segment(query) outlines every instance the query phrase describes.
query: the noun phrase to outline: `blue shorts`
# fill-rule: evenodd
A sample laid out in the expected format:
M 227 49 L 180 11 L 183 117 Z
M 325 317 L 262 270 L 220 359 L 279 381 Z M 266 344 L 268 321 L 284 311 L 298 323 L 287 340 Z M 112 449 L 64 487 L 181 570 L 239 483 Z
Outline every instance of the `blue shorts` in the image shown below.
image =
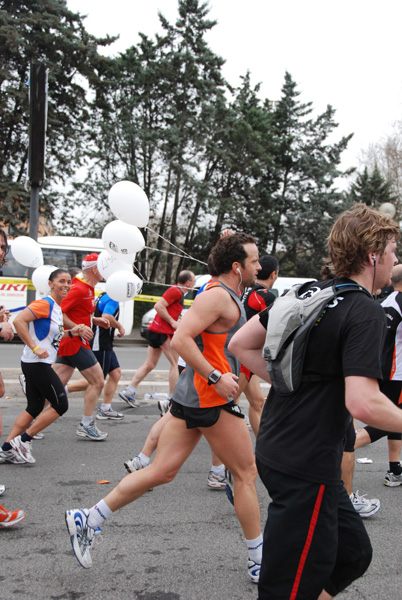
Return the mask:
M 105 379 L 108 374 L 116 369 L 120 368 L 120 366 L 116 354 L 113 350 L 98 350 L 93 352 L 102 369 Z

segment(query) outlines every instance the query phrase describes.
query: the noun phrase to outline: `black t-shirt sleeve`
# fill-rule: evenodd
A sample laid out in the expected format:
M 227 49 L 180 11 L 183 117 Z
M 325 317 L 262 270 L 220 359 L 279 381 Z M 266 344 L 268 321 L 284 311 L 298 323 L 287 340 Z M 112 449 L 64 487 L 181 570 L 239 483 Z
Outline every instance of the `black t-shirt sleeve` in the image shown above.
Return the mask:
M 359 320 L 348 327 L 346 333 L 342 338 L 343 342 L 342 363 L 344 376 L 358 376 L 382 379 L 381 362 L 381 356 L 385 338 L 386 330 L 384 316 L 378 309 L 380 306 L 373 302 L 367 303 L 365 318 Z

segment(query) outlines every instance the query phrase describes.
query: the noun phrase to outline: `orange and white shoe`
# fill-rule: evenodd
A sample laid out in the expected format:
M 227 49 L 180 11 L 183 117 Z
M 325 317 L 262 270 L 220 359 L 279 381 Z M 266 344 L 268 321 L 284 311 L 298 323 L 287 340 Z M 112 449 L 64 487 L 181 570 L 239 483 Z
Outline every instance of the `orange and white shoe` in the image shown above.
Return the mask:
M 4 507 L 0 505 L 0 527 L 9 527 L 16 524 L 25 518 L 25 514 L 22 510 L 12 511 L 7 511 Z

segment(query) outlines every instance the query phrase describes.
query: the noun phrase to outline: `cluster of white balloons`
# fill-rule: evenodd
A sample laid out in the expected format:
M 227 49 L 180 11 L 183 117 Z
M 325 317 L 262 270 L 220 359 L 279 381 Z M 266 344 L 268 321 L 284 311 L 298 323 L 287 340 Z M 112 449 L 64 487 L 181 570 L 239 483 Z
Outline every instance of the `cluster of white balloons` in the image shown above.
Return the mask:
M 111 298 L 119 302 L 124 302 L 130 300 L 139 294 L 142 288 L 142 280 L 133 273 L 132 266 L 135 260 L 136 253 L 142 250 L 146 243 L 138 227 L 146 227 L 149 220 L 149 201 L 144 191 L 135 183 L 128 181 L 121 181 L 112 186 L 109 192 L 108 199 L 110 208 L 117 220 L 110 222 L 104 229 L 102 233 L 102 239 L 105 250 L 99 254 L 97 264 L 99 271 L 106 281 L 105 290 Z M 21 236 L 11 241 L 11 252 L 16 261 L 25 266 L 35 269 L 32 275 L 32 283 L 40 294 L 47 295 L 50 291 L 48 283 L 50 273 L 57 268 L 51 265 L 44 265 L 42 250 L 39 244 L 31 238 L 26 236 Z
M 132 299 L 139 294 L 142 288 L 142 280 L 132 272 L 132 265 L 135 260 L 136 253 L 141 251 L 145 245 L 145 241 L 139 229 L 146 226 L 149 220 L 149 201 L 144 191 L 135 183 L 128 181 L 120 181 L 112 186 L 109 192 L 108 198 L 110 209 L 118 219 L 109 223 L 102 232 L 102 239 L 105 250 L 99 254 L 97 265 L 100 272 L 106 281 L 106 292 L 114 300 L 122 302 Z

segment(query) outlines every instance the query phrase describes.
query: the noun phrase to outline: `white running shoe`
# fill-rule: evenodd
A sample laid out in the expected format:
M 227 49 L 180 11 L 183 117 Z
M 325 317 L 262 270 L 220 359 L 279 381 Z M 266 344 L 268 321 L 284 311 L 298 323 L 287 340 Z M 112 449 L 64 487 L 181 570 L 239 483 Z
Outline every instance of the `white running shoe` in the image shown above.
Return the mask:
M 43 432 L 39 432 L 33 436 L 33 439 L 37 440 L 41 440 L 45 437 Z
M 249 558 L 248 559 L 248 574 L 252 582 L 253 583 L 258 584 L 259 580 L 260 572 L 261 568 L 261 564 L 257 563 Z
M 170 404 L 170 400 L 166 399 L 162 399 L 158 400 L 158 407 L 162 418 L 169 410 Z
M 132 460 L 129 460 L 124 463 L 124 465 L 126 469 L 129 473 L 132 473 L 141 469 L 145 467 L 144 466 L 141 462 L 139 456 L 135 456 Z
M 207 486 L 211 489 L 219 489 L 224 490 L 226 486 L 227 481 L 224 473 L 221 475 L 216 475 L 213 471 L 209 471 L 208 477 L 207 480 Z
M 81 422 L 76 431 L 76 433 L 78 436 L 90 439 L 94 441 L 102 441 L 106 439 L 109 433 L 102 432 L 97 428 L 94 421 L 92 421 L 87 428 Z
M 20 453 L 12 448 L 9 450 L 4 450 L 0 449 L 0 462 L 2 463 L 19 464 L 25 464 L 28 462 L 19 454 Z
M 92 548 L 96 535 L 99 535 L 101 532 L 100 528 L 94 529 L 88 526 L 88 517 L 89 513 L 88 509 L 73 509 L 66 512 L 65 515 L 66 525 L 70 535 L 70 539 L 74 553 L 80 565 L 85 568 L 90 568 L 92 565 L 92 560 L 90 552 Z
M 120 420 L 124 418 L 123 414 L 117 412 L 111 408 L 106 410 L 99 408 L 96 417 L 96 419 L 101 420 Z
M 370 517 L 376 513 L 377 513 L 380 508 L 380 499 L 370 499 L 370 500 L 365 497 L 367 495 L 359 495 L 358 490 L 350 495 L 350 499 L 356 512 L 358 512 L 362 518 Z
M 127 390 L 128 389 L 124 389 L 117 395 L 123 400 L 131 407 L 135 408 L 140 407 L 140 403 L 135 398 L 135 392 L 134 394 L 130 394 Z
M 24 374 L 20 374 L 19 377 L 19 382 L 22 389 L 22 391 L 26 397 L 26 381 L 25 376 Z
M 28 463 L 35 463 L 36 461 L 32 454 L 32 442 L 29 441 L 23 442 L 20 435 L 9 441 L 10 444 L 14 450 L 18 452 L 21 457 Z
M 5 485 L 1 484 L 0 485 L 0 495 L 3 495 L 5 491 L 6 487 L 5 489 Z

